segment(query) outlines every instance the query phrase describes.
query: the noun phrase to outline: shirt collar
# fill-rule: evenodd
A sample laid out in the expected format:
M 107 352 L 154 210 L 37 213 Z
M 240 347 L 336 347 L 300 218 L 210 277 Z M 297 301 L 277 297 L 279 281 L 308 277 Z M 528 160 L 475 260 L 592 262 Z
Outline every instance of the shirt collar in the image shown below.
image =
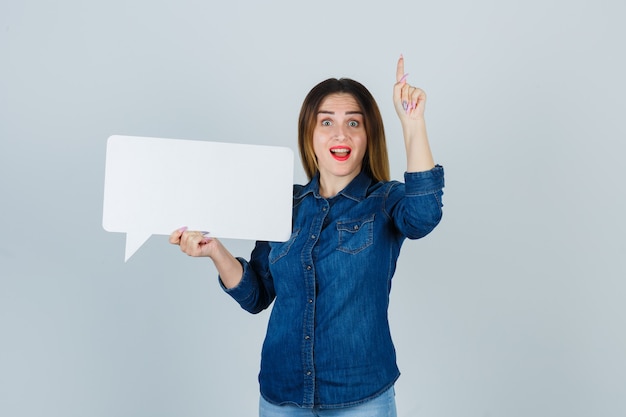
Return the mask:
M 368 188 L 370 187 L 372 181 L 368 174 L 362 170 L 344 189 L 337 194 L 357 201 L 361 201 L 366 197 Z M 319 193 L 319 171 L 311 180 L 308 184 L 303 187 L 296 197 L 296 198 L 300 199 L 311 193 L 317 198 L 322 198 Z

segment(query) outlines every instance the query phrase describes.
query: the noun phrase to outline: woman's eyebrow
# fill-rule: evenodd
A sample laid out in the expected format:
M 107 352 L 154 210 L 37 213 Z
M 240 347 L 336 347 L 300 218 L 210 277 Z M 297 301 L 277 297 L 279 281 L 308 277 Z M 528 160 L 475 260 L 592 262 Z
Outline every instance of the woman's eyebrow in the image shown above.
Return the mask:
M 363 112 L 359 110 L 355 111 L 349 111 L 345 112 L 346 115 L 350 115 L 355 114 L 363 115 Z M 321 110 L 317 112 L 319 113 L 317 114 L 329 114 L 333 115 L 336 113 L 332 111 L 322 110 Z

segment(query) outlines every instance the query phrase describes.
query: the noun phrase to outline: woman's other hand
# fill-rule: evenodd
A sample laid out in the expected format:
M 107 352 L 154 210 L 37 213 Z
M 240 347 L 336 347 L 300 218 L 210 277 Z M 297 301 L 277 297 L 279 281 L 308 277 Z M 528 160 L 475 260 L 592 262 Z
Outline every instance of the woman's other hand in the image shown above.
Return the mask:
M 199 257 L 209 257 L 213 262 L 220 276 L 222 282 L 226 288 L 231 288 L 236 286 L 241 281 L 243 274 L 243 268 L 241 264 L 221 243 L 218 239 L 209 237 L 209 232 L 191 231 L 187 230 L 187 227 L 183 227 L 171 233 L 168 241 L 172 244 L 179 245 L 182 252 L 190 256 Z
M 172 244 L 179 245 L 181 250 L 189 256 L 200 257 L 211 257 L 217 243 L 216 239 L 209 237 L 208 232 L 192 231 L 187 230 L 187 227 L 183 227 L 172 232 L 169 238 L 169 242 Z

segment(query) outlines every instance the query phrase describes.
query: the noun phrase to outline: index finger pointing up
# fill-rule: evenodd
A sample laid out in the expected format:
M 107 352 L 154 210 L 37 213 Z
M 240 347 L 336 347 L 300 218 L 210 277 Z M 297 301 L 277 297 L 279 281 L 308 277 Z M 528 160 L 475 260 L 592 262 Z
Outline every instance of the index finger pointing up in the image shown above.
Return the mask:
M 403 79 L 405 75 L 404 70 L 404 59 L 402 55 L 401 54 L 397 64 L 397 69 L 396 76 L 397 82 L 401 82 Z

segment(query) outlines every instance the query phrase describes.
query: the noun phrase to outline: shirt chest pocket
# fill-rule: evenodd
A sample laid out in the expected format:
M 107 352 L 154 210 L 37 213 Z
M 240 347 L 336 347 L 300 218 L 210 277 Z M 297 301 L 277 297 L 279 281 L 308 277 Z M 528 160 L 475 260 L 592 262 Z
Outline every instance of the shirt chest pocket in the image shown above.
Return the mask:
M 274 242 L 270 243 L 270 247 L 271 247 L 269 255 L 269 261 L 273 264 L 283 257 L 288 254 L 291 247 L 294 242 L 299 234 L 299 230 L 295 230 L 292 234 L 288 241 L 284 242 L 278 242 L 280 243 Z
M 363 219 L 356 220 L 340 221 L 336 223 L 338 234 L 338 250 L 346 253 L 353 254 L 360 252 L 373 244 L 374 215 Z

